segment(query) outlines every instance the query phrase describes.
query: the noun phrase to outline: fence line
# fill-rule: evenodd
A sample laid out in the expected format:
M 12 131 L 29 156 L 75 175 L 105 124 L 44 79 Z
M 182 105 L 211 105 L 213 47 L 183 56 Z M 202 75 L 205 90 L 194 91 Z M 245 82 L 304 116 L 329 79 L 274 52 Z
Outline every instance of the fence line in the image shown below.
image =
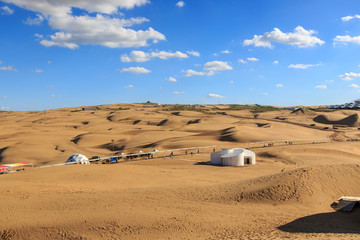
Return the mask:
M 150 154 L 154 158 L 168 157 L 165 153 L 172 153 L 182 151 L 186 151 L 184 155 L 188 155 L 187 151 L 205 149 L 209 149 L 211 153 L 211 148 L 216 149 L 224 146 L 216 145 L 208 146 L 194 147 L 165 150 L 159 151 L 143 152 L 127 154 L 121 154 L 110 156 L 93 159 L 89 159 L 90 162 L 94 162 L 111 158 L 119 158 L 130 161 L 133 160 L 131 157 L 139 157 L 138 161 L 139 160 L 144 160 L 145 155 L 148 160 Z M 284 140 L 264 141 L 254 142 L 242 143 L 247 144 L 249 149 L 252 148 L 269 147 L 274 145 L 272 144 L 283 144 L 290 145 L 294 143 L 302 142 L 317 143 L 327 142 L 331 142 L 334 140 L 331 138 L 319 138 L 315 139 L 296 139 Z M 46 165 L 34 167 L 35 168 L 43 168 L 59 166 L 68 165 L 65 163 L 60 163 L 58 164 Z M 262 146 L 254 146 L 256 145 L 264 145 Z M 197 154 L 196 152 L 193 154 Z M 176 155 L 179 156 L 179 154 Z
M 281 145 L 279 144 L 291 145 L 295 143 L 295 144 L 301 142 L 299 143 L 303 143 L 308 142 L 309 144 L 320 143 L 331 142 L 334 140 L 331 138 L 318 138 L 314 139 L 299 139 L 281 140 L 268 141 L 254 142 L 250 142 L 246 144 L 248 144 L 248 148 L 250 148 L 263 147 L 261 146 L 253 146 L 256 145 L 263 145 L 264 148 L 265 147 L 269 147 L 275 145 L 273 144 Z

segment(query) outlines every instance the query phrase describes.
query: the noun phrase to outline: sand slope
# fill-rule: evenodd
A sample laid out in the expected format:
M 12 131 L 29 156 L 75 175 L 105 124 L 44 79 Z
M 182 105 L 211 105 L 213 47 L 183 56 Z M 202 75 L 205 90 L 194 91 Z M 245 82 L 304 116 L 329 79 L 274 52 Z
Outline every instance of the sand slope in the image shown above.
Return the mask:
M 31 161 L 37 164 L 59 163 L 65 161 L 68 156 L 76 152 L 105 156 L 119 152 L 213 145 L 228 147 L 245 146 L 248 141 L 330 137 L 336 137 L 335 141 L 322 144 L 303 144 L 253 148 L 257 155 L 258 165 L 242 167 L 222 167 L 207 165 L 209 153 L 204 151 L 194 156 L 187 155 L 109 165 L 98 164 L 66 166 L 26 170 L 17 173 L 0 176 L 0 239 L 284 239 L 359 239 L 360 234 L 359 209 L 350 214 L 336 213 L 329 205 L 342 195 L 360 196 L 360 141 L 347 141 L 359 137 L 358 128 L 326 129 L 327 123 L 314 122 L 314 118 L 323 115 L 330 121 L 348 118 L 354 120 L 356 112 L 350 110 L 319 114 L 309 110 L 292 112 L 285 110 L 260 113 L 256 116 L 247 110 L 235 111 L 217 110 L 213 113 L 193 111 L 171 111 L 139 104 L 101 106 L 99 111 L 80 111 L 76 108 L 54 110 L 45 112 L 0 112 L 0 163 Z

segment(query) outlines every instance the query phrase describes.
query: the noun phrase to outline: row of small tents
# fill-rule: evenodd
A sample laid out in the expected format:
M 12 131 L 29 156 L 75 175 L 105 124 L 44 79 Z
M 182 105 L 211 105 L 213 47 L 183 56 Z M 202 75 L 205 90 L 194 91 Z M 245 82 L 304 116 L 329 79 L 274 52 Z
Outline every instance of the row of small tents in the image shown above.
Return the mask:
M 8 164 L 4 164 L 0 166 L 0 174 L 6 174 L 4 173 L 14 172 L 19 170 L 23 170 L 25 166 L 32 166 L 33 168 L 33 164 L 28 162 L 20 162 L 18 163 Z
M 90 164 L 91 161 L 98 161 L 102 159 L 112 161 L 116 161 L 123 158 L 130 159 L 140 157 L 152 157 L 152 154 L 160 151 L 156 150 L 154 150 L 154 152 L 144 152 L 140 151 L 136 153 L 128 154 L 126 154 L 122 153 L 116 156 L 109 157 L 105 158 L 101 158 L 100 156 L 95 156 L 90 159 L 89 159 L 84 155 L 79 153 L 71 155 L 65 163 L 66 164 Z

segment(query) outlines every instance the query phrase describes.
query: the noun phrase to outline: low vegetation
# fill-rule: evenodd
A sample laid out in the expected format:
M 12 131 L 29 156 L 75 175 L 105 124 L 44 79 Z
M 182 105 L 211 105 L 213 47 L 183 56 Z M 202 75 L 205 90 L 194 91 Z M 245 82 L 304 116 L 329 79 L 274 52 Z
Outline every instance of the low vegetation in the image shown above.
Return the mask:
M 178 104 L 180 105 L 164 105 L 164 109 L 162 110 L 169 111 L 193 111 L 202 112 L 207 114 L 211 114 L 210 113 L 209 109 L 203 108 L 201 106 L 193 105 L 182 105 Z
M 309 110 L 316 112 L 333 112 L 341 110 L 344 110 L 342 109 L 332 109 L 318 108 L 309 108 Z
M 270 106 L 256 105 L 244 105 L 230 104 L 228 108 L 222 109 L 220 110 L 232 110 L 230 111 L 239 110 L 249 110 L 253 113 L 259 113 L 271 111 L 277 111 L 286 109 L 287 108 L 282 108 Z

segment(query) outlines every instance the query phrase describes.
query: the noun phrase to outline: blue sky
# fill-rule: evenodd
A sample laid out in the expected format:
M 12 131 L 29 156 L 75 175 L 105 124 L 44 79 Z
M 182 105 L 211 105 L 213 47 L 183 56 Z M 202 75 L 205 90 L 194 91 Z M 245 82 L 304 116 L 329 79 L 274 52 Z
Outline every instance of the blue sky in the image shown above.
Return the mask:
M 333 1 L 317 0 L 292 1 L 274 0 L 243 1 L 197 0 L 172 1 L 168 0 L 83 0 L 79 1 L 61 0 L 2 0 L 0 4 L 0 108 L 4 110 L 39 110 L 73 106 L 107 104 L 123 102 L 142 102 L 149 101 L 162 103 L 201 104 L 221 103 L 277 105 L 281 106 L 339 104 L 359 98 L 360 90 L 360 3 L 354 0 Z

